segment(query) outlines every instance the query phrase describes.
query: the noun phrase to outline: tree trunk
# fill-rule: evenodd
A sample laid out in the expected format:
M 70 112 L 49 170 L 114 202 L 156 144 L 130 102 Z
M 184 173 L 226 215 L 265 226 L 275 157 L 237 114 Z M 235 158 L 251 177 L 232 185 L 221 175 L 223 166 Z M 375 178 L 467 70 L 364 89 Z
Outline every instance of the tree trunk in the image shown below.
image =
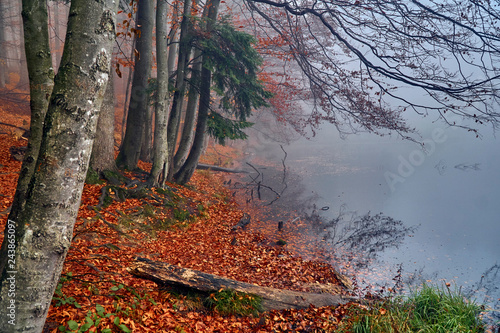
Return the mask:
M 0 305 L 3 315 L 0 325 L 0 332 L 41 332 L 64 261 L 71 242 L 73 229 L 79 207 L 99 111 L 108 79 L 115 31 L 115 2 L 111 0 L 95 1 L 73 0 L 71 4 L 65 48 L 59 72 L 56 78 L 45 121 L 39 157 L 27 192 L 25 205 L 14 220 L 7 220 L 6 235 L 0 256 L 0 261 L 8 264 L 1 270 L 0 288 Z M 42 30 L 47 21 L 40 4 L 36 7 L 26 4 L 24 12 L 28 27 L 30 19 L 39 18 L 35 21 Z M 28 38 L 25 43 L 30 46 L 39 42 Z M 43 59 L 50 62 L 50 54 L 43 54 Z M 31 12 L 31 8 L 39 8 Z
M 313 293 L 299 292 L 265 287 L 237 281 L 191 269 L 183 268 L 177 266 L 142 258 L 137 258 L 137 260 L 127 269 L 129 273 L 137 277 L 154 281 L 160 285 L 168 285 L 175 288 L 194 290 L 200 292 L 213 292 L 222 289 L 228 289 L 261 297 L 262 301 L 262 306 L 264 311 L 274 310 L 295 309 L 301 309 L 309 307 L 311 304 L 317 307 L 328 306 L 336 306 L 359 300 L 353 297 L 323 293 L 319 294 Z
M 115 99 L 114 88 L 114 71 L 112 67 L 109 74 L 109 78 L 99 116 L 96 131 L 89 167 L 99 173 L 106 170 L 115 170 L 117 169 L 114 157 L 115 150 L 114 150 L 115 110 L 114 103 Z
M 63 40 L 65 32 L 65 27 L 67 20 L 67 15 L 66 10 L 67 6 L 65 3 L 57 1 L 53 1 L 48 3 L 52 6 L 52 13 L 54 24 L 52 31 L 53 31 L 53 35 L 51 37 L 54 41 L 52 53 L 53 63 L 53 67 L 56 73 L 58 69 L 61 59 L 63 44 Z
M 173 160 L 179 127 L 180 119 L 186 87 L 185 76 L 186 69 L 190 52 L 190 47 L 191 19 L 190 18 L 192 0 L 185 0 L 183 11 L 183 18 L 181 22 L 177 68 L 176 82 L 172 105 L 168 125 L 167 131 L 168 149 L 169 147 L 168 160 L 169 170 L 167 179 L 171 180 L 173 173 Z
M 11 58 L 13 71 L 19 75 L 19 81 L 17 82 L 16 89 L 27 91 L 29 88 L 29 79 L 24 40 L 24 35 L 22 18 L 23 4 L 21 0 L 15 0 L 17 1 L 6 2 L 11 3 L 11 21 L 10 26 L 12 26 L 12 39 L 11 44 L 15 52 L 13 51 L 14 57 L 8 56 Z M 12 73 L 12 70 L 8 71 Z
M 201 68 L 202 64 L 201 59 L 201 50 L 195 50 L 194 55 L 195 62 L 193 65 L 190 80 L 190 87 L 188 95 L 188 99 L 180 143 L 174 158 L 174 172 L 178 172 L 182 165 L 185 161 L 189 152 L 192 143 L 194 130 L 197 118 L 196 108 L 198 104 L 199 91 L 199 84 Z
M 168 87 L 169 81 L 168 60 L 168 26 L 167 21 L 169 5 L 165 0 L 157 0 L 156 27 L 156 43 L 157 65 L 157 99 L 155 107 L 155 125 L 153 151 L 153 163 L 152 168 L 148 182 L 152 187 L 164 186 L 168 170 L 168 152 L 167 131 L 168 119 L 169 97 Z
M 129 107 L 126 130 L 121 149 L 117 161 L 119 167 L 131 170 L 135 169 L 139 160 L 145 128 L 146 110 L 148 107 L 148 98 L 147 93 L 148 81 L 150 77 L 152 61 L 152 34 L 154 22 L 154 0 L 140 0 L 139 3 L 137 17 L 137 29 L 140 30 L 140 35 L 136 39 L 136 47 L 137 51 L 136 55 Z
M 19 178 L 9 219 L 16 220 L 18 212 L 23 209 L 28 188 L 29 183 L 34 172 L 36 162 L 39 154 L 40 144 L 42 140 L 44 121 L 48 106 L 49 100 L 54 84 L 54 73 L 52 67 L 49 40 L 47 7 L 45 0 L 27 0 L 23 2 L 23 21 L 25 46 L 30 82 L 30 107 L 31 111 L 30 130 L 30 135 Z M 3 268 L 0 262 L 0 269 Z
M 175 69 L 176 56 L 178 51 L 179 39 L 179 30 L 177 22 L 179 18 L 179 14 L 180 10 L 178 1 L 174 1 L 172 5 L 173 6 L 172 25 L 171 29 L 169 33 L 169 41 L 170 47 L 169 45 L 168 64 L 168 74 L 170 79 L 175 73 L 174 69 Z
M 152 155 L 153 133 L 153 111 L 150 105 L 149 95 L 147 98 L 147 103 L 146 107 L 144 111 L 144 126 L 142 143 L 141 145 L 140 160 L 146 162 L 150 163 L 152 160 Z
M 6 67 L 7 55 L 5 51 L 7 46 L 6 39 L 6 29 L 1 28 L 0 31 L 0 88 L 4 88 L 6 84 Z M 7 15 L 6 6 L 7 5 L 5 1 L 0 1 L 0 27 L 5 27 L 5 16 Z
M 17 34 L 15 30 L 15 26 L 19 26 L 19 22 L 14 22 L 14 19 L 19 19 L 18 5 L 17 1 L 5 1 L 1 0 L 0 6 L 2 11 L 0 15 L 2 16 L 2 28 L 0 33 L 2 36 L 2 42 L 1 47 L 2 59 L 1 59 L 3 66 L 5 83 L 7 84 L 11 83 L 9 74 L 17 70 L 18 51 L 15 44 L 21 39 L 16 40 Z
M 177 183 L 184 184 L 188 182 L 192 176 L 195 170 L 203 150 L 204 141 L 206 137 L 206 131 L 208 116 L 210 105 L 211 77 L 211 72 L 204 66 L 202 66 L 200 86 L 200 97 L 198 113 L 198 118 L 193 145 L 186 161 L 174 177 Z M 210 33 L 217 18 L 220 0 L 212 0 L 207 3 L 208 10 L 207 33 Z
M 128 107 L 130 103 L 126 103 L 130 101 L 131 85 L 131 84 L 133 76 L 133 72 L 131 67 L 128 67 L 127 70 L 128 75 L 125 88 L 125 99 L 123 109 L 122 125 L 120 137 L 120 152 L 122 149 L 124 140 L 126 125 L 126 123 Z M 130 59 L 134 58 L 135 42 L 135 38 L 132 42 L 131 46 L 131 50 Z

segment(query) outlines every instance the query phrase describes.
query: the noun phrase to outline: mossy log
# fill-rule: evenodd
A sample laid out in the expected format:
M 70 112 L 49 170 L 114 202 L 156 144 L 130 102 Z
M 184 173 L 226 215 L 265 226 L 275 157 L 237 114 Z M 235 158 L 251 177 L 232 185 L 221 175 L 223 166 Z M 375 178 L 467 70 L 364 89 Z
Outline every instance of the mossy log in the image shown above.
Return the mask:
M 219 276 L 177 266 L 162 262 L 154 261 L 143 258 L 136 258 L 136 261 L 127 269 L 129 273 L 137 277 L 153 281 L 161 286 L 169 286 L 175 288 L 186 290 L 194 290 L 200 292 L 210 292 L 222 289 L 228 289 L 261 297 L 262 301 L 262 309 L 265 311 L 273 310 L 296 309 L 306 308 L 312 305 L 317 307 L 326 306 L 336 306 L 350 302 L 356 302 L 357 298 L 336 294 L 324 293 L 318 294 L 278 289 L 241 282 Z

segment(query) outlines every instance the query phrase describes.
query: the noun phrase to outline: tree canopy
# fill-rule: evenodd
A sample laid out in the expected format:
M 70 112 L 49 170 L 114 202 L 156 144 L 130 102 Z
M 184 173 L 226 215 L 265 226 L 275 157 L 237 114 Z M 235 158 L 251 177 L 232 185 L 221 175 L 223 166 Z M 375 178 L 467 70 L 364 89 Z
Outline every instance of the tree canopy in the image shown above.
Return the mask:
M 500 71 L 497 64 L 500 56 L 499 29 L 500 7 L 495 1 L 480 0 L 466 1 L 368 0 L 346 1 L 246 0 L 246 4 L 256 28 L 280 37 L 281 43 L 306 78 L 315 103 L 310 123 L 325 121 L 335 124 L 342 134 L 360 130 L 382 133 L 394 130 L 404 135 L 413 131 L 403 115 L 404 111 L 412 110 L 423 116 L 432 115 L 443 120 L 450 125 L 466 128 L 478 134 L 476 125 L 487 123 L 497 128 L 499 119 L 499 85 Z
M 267 100 L 274 95 L 265 89 L 265 85 L 257 76 L 262 64 L 262 58 L 254 47 L 256 39 L 248 33 L 236 30 L 227 17 L 219 20 L 215 25 L 209 38 L 202 38 L 199 43 L 202 50 L 202 55 L 206 58 L 205 67 L 212 72 L 212 88 L 219 97 L 219 108 L 222 112 L 217 112 L 214 108 L 211 112 L 208 121 L 208 133 L 223 144 L 226 138 L 233 140 L 238 139 L 244 139 L 248 136 L 241 130 L 253 125 L 247 121 L 253 110 L 263 106 L 269 106 Z M 225 113 L 228 117 L 224 117 Z

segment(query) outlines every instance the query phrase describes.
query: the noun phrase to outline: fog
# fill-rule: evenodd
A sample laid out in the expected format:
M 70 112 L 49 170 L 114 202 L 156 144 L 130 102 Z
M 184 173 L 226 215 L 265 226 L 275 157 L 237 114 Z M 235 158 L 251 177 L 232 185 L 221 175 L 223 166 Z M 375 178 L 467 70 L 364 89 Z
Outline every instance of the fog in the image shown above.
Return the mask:
M 406 280 L 416 283 L 431 279 L 435 284 L 443 281 L 470 290 L 477 289 L 482 277 L 488 269 L 497 267 L 495 271 L 483 279 L 482 288 L 486 278 L 490 278 L 489 296 L 499 299 L 500 295 L 496 285 L 500 285 L 497 263 L 500 253 L 500 153 L 499 144 L 490 128 L 483 128 L 481 138 L 461 129 L 447 127 L 442 124 L 421 120 L 416 120 L 423 147 L 414 142 L 403 140 L 396 136 L 381 137 L 367 133 L 354 135 L 341 140 L 334 126 L 325 126 L 311 139 L 302 138 L 285 145 L 287 172 L 296 176 L 305 196 L 317 195 L 316 206 L 330 208 L 319 213 L 326 220 L 335 218 L 341 210 L 355 212 L 359 215 L 382 212 L 386 216 L 402 221 L 406 227 L 416 227 L 415 231 L 408 234 L 399 248 L 391 248 L 378 254 L 378 261 L 367 269 L 355 271 L 368 283 L 381 283 L 391 280 L 397 273 L 398 264 L 402 264 Z M 274 163 L 280 170 L 284 154 L 279 143 L 265 139 L 261 132 L 253 130 L 247 151 L 250 161 L 266 160 Z M 481 301 L 484 294 L 475 294 Z

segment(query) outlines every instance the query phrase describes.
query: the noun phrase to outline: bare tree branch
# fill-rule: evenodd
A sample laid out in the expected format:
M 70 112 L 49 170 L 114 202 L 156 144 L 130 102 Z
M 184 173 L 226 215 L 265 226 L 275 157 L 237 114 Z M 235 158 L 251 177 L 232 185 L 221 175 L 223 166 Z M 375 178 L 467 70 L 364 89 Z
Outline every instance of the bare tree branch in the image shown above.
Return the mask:
M 315 103 L 310 119 L 310 123 L 326 121 L 335 124 L 341 133 L 351 133 L 360 130 L 381 134 L 394 131 L 403 136 L 413 132 L 406 122 L 405 111 L 413 110 L 422 115 L 434 114 L 451 126 L 458 126 L 477 133 L 477 125 L 488 123 L 496 128 L 500 121 L 499 105 L 499 92 L 500 70 L 496 64 L 500 61 L 500 36 L 499 31 L 500 7 L 488 1 L 460 1 L 456 0 L 423 2 L 416 0 L 397 1 L 393 0 L 335 1 L 315 0 L 247 0 L 246 4 L 256 22 L 253 29 L 262 29 L 268 37 L 278 36 L 286 42 L 280 46 L 295 62 L 307 79 Z

